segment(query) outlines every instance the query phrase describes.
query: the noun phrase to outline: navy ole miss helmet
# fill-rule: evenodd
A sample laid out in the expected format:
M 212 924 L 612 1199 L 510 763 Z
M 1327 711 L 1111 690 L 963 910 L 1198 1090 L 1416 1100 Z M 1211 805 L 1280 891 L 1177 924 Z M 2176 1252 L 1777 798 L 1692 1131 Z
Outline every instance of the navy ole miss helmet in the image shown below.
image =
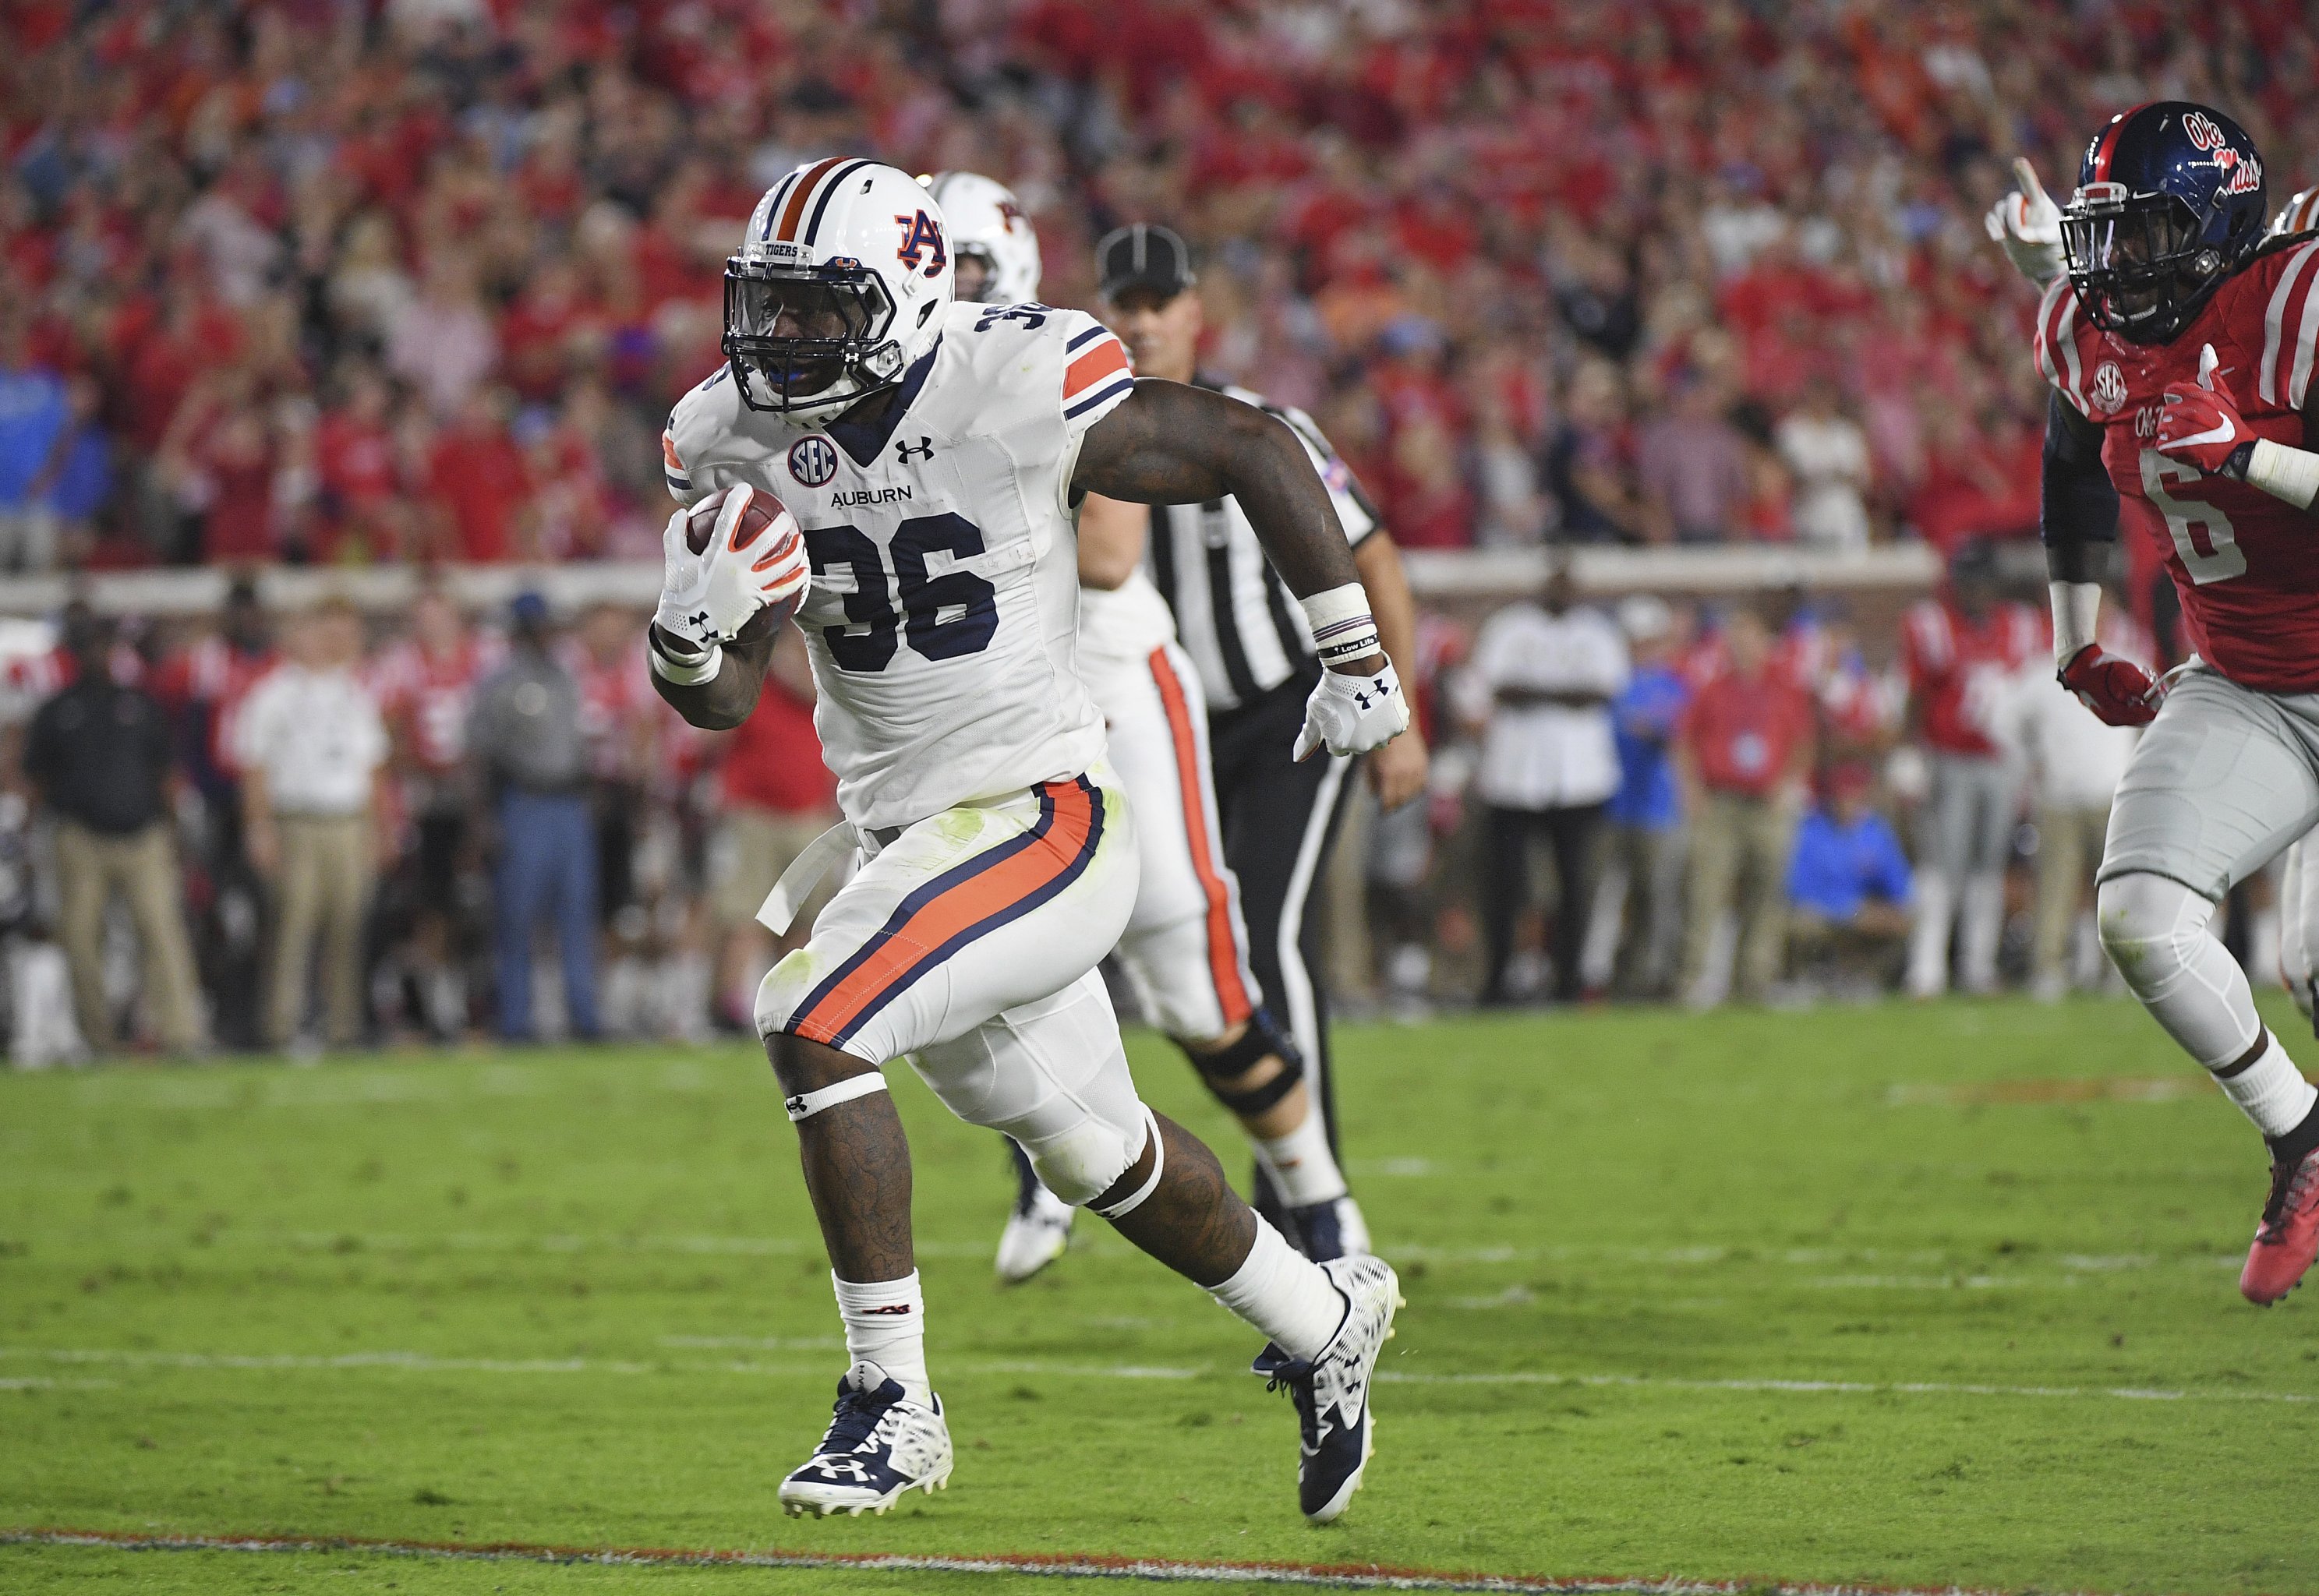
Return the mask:
M 2249 135 L 2224 113 L 2188 102 L 2147 104 L 2115 116 L 2090 143 L 2080 165 L 2079 190 L 2062 213 L 2062 230 L 2068 271 L 2081 308 L 2095 325 L 2137 343 L 2164 343 L 2180 332 L 2224 280 L 2245 264 L 2265 236 L 2268 203 L 2262 160 Z

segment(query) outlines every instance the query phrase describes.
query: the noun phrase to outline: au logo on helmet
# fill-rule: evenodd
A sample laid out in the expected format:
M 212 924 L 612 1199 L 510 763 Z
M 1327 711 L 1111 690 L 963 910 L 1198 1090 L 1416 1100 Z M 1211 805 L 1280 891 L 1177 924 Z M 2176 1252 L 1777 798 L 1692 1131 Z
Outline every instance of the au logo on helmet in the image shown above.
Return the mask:
M 922 208 L 911 215 L 898 215 L 893 219 L 903 230 L 903 238 L 896 257 L 906 268 L 917 271 L 929 250 L 932 257 L 923 266 L 923 275 L 929 278 L 937 277 L 947 264 L 947 252 L 940 226 Z
M 806 487 L 818 488 L 829 482 L 835 474 L 838 462 L 835 446 L 827 437 L 816 434 L 803 437 L 791 446 L 788 455 L 788 466 L 794 479 Z

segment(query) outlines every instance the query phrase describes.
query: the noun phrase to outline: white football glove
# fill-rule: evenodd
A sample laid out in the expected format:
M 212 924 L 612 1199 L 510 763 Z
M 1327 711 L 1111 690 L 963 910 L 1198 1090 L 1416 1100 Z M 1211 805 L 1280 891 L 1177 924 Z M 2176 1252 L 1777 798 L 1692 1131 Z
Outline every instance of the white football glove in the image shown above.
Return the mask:
M 1295 744 L 1294 758 L 1300 762 L 1322 747 L 1333 755 L 1358 754 L 1385 744 L 1407 728 L 1412 716 L 1391 663 L 1386 660 L 1374 672 L 1353 675 L 1325 668 L 1308 702 L 1304 722 Z
M 2062 243 L 2060 211 L 2043 188 L 2031 163 L 2025 158 L 2017 158 L 2013 164 L 2019 189 L 2002 195 L 1983 219 L 1989 237 L 2000 245 L 2017 269 L 2041 287 L 2064 273 L 2067 264 Z
M 809 562 L 793 517 L 786 509 L 740 547 L 733 546 L 733 535 L 755 492 L 744 483 L 727 492 L 705 553 L 695 555 L 688 543 L 689 511 L 681 509 L 672 516 L 663 532 L 664 584 L 654 621 L 664 635 L 699 652 L 732 640 L 761 609 L 795 597 L 809 580 Z

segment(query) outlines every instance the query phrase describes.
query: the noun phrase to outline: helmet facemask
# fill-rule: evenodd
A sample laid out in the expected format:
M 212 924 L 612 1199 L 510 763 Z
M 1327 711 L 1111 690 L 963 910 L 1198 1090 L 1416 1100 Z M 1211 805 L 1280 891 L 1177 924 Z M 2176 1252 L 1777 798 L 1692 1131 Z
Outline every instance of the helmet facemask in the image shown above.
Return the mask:
M 996 303 L 999 298 L 1000 267 L 989 247 L 977 242 L 960 240 L 953 242 L 952 251 L 954 279 L 960 285 L 954 295 L 959 301 L 966 302 Z M 964 291 L 966 268 L 970 266 L 978 268 L 980 274 L 970 293 Z
M 2063 212 L 2061 227 L 2070 277 L 2084 312 L 2096 326 L 2135 342 L 2165 342 L 2179 332 L 2238 261 L 2236 257 L 2204 239 L 2207 225 L 2181 197 L 2161 194 L 2132 194 L 2121 184 L 2099 183 L 2082 187 Z
M 877 275 L 856 263 L 843 260 L 812 267 L 737 255 L 726 263 L 722 347 L 744 403 L 751 410 L 815 418 L 835 414 L 899 380 L 905 365 L 902 347 L 891 335 L 896 313 L 893 300 Z

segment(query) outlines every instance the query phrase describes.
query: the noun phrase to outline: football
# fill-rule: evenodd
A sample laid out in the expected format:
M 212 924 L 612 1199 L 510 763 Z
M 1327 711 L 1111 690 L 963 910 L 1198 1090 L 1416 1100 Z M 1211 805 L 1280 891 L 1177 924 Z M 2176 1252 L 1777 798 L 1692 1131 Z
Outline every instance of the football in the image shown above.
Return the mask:
M 740 490 L 738 485 L 716 491 L 691 508 L 687 519 L 688 546 L 695 555 L 705 553 L 728 495 Z M 735 536 L 735 544 L 747 544 L 788 513 L 779 499 L 761 490 L 752 490 L 752 501 L 744 512 Z

